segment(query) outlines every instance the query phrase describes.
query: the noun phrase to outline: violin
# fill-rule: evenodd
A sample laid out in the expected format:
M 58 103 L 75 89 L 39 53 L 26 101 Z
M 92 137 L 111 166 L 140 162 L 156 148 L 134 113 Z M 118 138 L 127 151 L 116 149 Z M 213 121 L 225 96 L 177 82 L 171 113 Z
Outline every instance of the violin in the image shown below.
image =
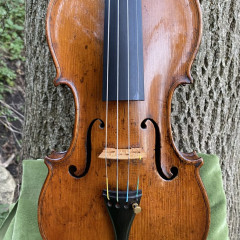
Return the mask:
M 144 0 L 51 0 L 48 9 L 46 25 L 47 39 L 57 72 L 54 85 L 66 84 L 73 93 L 75 105 L 75 117 L 74 130 L 71 145 L 66 152 L 53 152 L 44 159 L 49 170 L 39 198 L 38 218 L 40 232 L 43 239 L 50 240 L 83 240 L 87 239 L 114 240 L 157 239 L 178 240 L 202 240 L 207 238 L 210 220 L 210 211 L 207 195 L 199 174 L 203 161 L 196 153 L 184 153 L 179 151 L 174 143 L 171 126 L 171 102 L 174 91 L 179 85 L 192 83 L 190 69 L 200 43 L 202 27 L 200 6 L 198 0 L 161 0 L 156 1 Z

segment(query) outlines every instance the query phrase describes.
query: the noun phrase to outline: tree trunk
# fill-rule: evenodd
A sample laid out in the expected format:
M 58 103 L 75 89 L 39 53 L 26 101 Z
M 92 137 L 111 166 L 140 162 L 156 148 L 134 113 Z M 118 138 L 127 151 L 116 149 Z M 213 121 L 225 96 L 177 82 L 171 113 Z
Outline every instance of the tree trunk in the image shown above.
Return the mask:
M 224 187 L 227 195 L 228 219 L 231 240 L 237 240 L 240 235 L 240 182 L 240 169 L 239 165 L 240 159 L 240 70 L 239 66 L 240 48 L 240 14 L 240 1 L 234 0 L 201 0 L 204 30 L 200 49 L 192 70 L 194 81 L 193 85 L 178 88 L 175 93 L 172 108 L 172 124 L 176 143 L 180 150 L 189 152 L 194 149 L 200 152 L 216 154 L 220 157 L 223 175 Z M 23 158 L 42 158 L 53 150 L 66 150 L 70 144 L 72 133 L 74 117 L 74 107 L 72 95 L 69 89 L 63 86 L 55 88 L 53 82 L 55 71 L 45 38 L 45 21 L 47 4 L 47 0 L 26 0 L 26 94 L 25 121 L 23 147 Z

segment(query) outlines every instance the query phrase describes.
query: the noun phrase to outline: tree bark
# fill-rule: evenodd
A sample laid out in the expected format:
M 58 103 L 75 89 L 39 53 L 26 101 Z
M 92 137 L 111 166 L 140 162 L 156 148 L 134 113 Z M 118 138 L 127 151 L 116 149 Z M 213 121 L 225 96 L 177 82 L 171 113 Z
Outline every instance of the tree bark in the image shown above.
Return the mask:
M 180 150 L 188 152 L 194 149 L 200 152 L 216 154 L 220 157 L 225 191 L 227 196 L 228 220 L 230 235 L 230 239 L 237 240 L 240 235 L 240 157 L 240 70 L 239 66 L 240 50 L 240 14 L 240 1 L 234 0 L 201 0 L 204 30 L 201 46 L 192 70 L 194 81 L 193 85 L 178 88 L 175 93 L 172 106 L 172 125 L 176 144 Z M 55 71 L 46 41 L 45 32 L 45 19 L 48 2 L 44 0 L 26 0 L 26 26 L 25 30 L 26 58 L 26 97 L 23 148 L 23 159 L 32 159 L 42 158 L 53 150 L 66 150 L 70 144 L 72 133 L 74 117 L 74 107 L 72 95 L 66 86 L 54 87 L 53 82 Z

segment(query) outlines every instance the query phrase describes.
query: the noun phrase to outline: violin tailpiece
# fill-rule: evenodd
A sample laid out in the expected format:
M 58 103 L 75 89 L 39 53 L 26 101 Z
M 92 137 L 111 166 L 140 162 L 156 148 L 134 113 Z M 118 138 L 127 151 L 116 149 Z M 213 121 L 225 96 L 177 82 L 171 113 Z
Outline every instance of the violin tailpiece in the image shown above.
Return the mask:
M 136 213 L 135 208 L 139 208 L 140 201 L 142 196 L 142 192 L 140 189 L 139 192 L 135 191 L 130 191 L 128 195 L 128 202 L 126 202 L 127 192 L 121 191 L 119 191 L 118 196 L 118 200 L 117 202 L 116 191 L 109 191 L 109 194 L 110 200 L 108 199 L 107 194 L 107 190 L 103 190 L 103 195 L 106 207 L 107 207 L 108 212 L 111 219 L 115 234 L 115 239 L 118 240 L 128 240 L 130 230 L 134 219 L 136 214 L 141 213 L 139 212 Z

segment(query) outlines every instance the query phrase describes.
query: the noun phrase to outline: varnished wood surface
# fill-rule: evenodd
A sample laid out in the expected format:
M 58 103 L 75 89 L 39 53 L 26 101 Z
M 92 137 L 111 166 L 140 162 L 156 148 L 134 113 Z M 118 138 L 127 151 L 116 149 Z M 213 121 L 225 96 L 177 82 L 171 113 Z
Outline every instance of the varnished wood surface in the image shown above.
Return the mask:
M 158 1 L 142 0 L 143 26 L 144 69 L 145 87 L 145 101 L 137 102 L 130 102 L 131 138 L 131 147 L 140 147 L 147 153 L 147 159 L 139 164 L 131 164 L 130 189 L 136 190 L 137 177 L 140 173 L 140 187 L 144 193 L 141 201 L 142 213 L 136 216 L 131 230 L 129 239 L 166 239 L 170 240 L 181 239 L 191 240 L 206 239 L 208 231 L 210 210 L 206 194 L 198 172 L 203 161 L 194 154 L 185 154 L 178 151 L 175 146 L 172 137 L 170 120 L 172 95 L 177 85 L 191 83 L 190 68 L 200 42 L 201 32 L 201 18 L 198 0 L 166 0 Z M 102 100 L 103 38 L 104 0 L 52 0 L 49 6 L 47 20 L 47 33 L 50 49 L 53 56 L 57 71 L 57 76 L 54 82 L 56 86 L 60 84 L 67 84 L 74 94 L 76 115 L 73 140 L 67 153 L 53 153 L 45 159 L 49 173 L 41 193 L 39 201 L 39 227 L 43 238 L 48 240 L 63 239 L 75 240 L 80 239 L 114 239 L 113 229 L 102 196 L 102 191 L 105 187 L 105 162 L 98 157 L 105 147 L 105 130 L 99 128 L 100 121 L 95 123 L 92 130 L 92 159 L 90 169 L 87 175 L 80 179 L 73 178 L 68 171 L 69 165 L 77 165 L 79 174 L 84 171 L 86 160 L 86 140 L 88 127 L 94 119 L 102 119 L 105 123 L 105 104 Z M 167 181 L 160 177 L 157 171 L 155 163 L 155 139 L 153 126 L 149 121 L 146 129 L 139 130 L 140 123 L 147 118 L 151 118 L 158 124 L 161 134 L 161 163 L 163 171 L 166 176 L 171 177 L 171 167 L 176 166 L 179 170 L 178 176 L 173 181 Z M 119 148 L 127 148 L 127 102 L 119 102 Z M 108 147 L 116 148 L 116 102 L 109 102 Z M 127 176 L 127 165 L 125 161 L 119 161 L 119 186 L 120 190 L 126 190 Z M 116 185 L 116 162 L 112 161 L 108 169 L 110 189 L 114 189 Z
M 146 158 L 146 154 L 143 150 L 142 148 L 131 148 L 130 150 L 126 148 L 127 149 L 118 149 L 118 151 L 114 148 L 104 148 L 103 152 L 98 156 L 100 158 L 105 160 L 106 158 L 109 160 L 118 160 L 116 159 L 123 160 L 129 160 L 127 159 L 134 160 L 140 160 L 144 158 Z M 142 157 L 141 158 L 141 159 L 138 158 Z

